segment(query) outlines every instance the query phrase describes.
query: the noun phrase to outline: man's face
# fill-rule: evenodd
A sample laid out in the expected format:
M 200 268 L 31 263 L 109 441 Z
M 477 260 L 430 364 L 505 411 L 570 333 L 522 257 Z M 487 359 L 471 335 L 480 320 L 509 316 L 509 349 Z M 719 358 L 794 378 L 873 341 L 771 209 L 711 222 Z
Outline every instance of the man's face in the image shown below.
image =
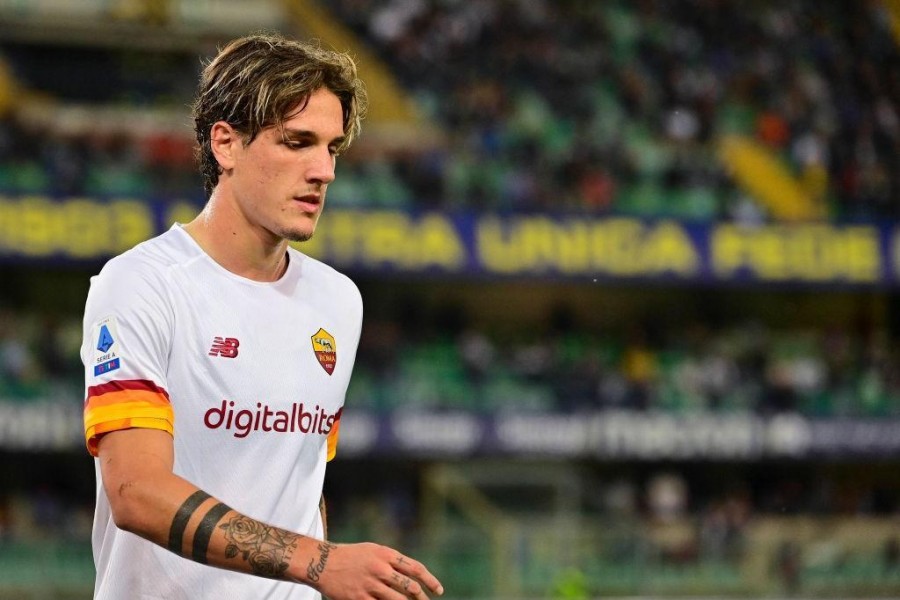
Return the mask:
M 335 178 L 335 153 L 344 136 L 342 105 L 335 94 L 325 88 L 314 91 L 305 107 L 300 112 L 292 111 L 281 126 L 266 127 L 249 145 L 237 148 L 231 180 L 236 204 L 249 224 L 258 230 L 261 236 L 304 241 L 312 236 L 324 205 L 327 185 Z

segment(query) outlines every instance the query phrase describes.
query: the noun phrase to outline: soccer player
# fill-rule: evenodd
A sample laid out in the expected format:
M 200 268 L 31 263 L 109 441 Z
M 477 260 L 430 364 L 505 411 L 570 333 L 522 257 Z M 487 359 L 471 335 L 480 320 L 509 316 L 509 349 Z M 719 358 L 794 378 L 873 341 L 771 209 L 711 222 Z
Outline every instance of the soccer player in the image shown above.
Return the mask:
M 85 434 L 89 452 L 96 457 L 97 491 L 93 544 L 97 599 L 319 599 L 426 599 L 444 592 L 439 582 L 420 562 L 374 543 L 336 544 L 327 541 L 322 491 L 326 462 L 334 456 L 343 404 L 361 331 L 362 305 L 358 290 L 347 277 L 291 248 L 287 242 L 310 239 L 321 214 L 327 186 L 335 177 L 335 158 L 358 133 L 367 97 L 348 56 L 278 36 L 253 35 L 230 42 L 204 69 L 193 109 L 208 202 L 199 216 L 110 260 L 92 281 L 85 312 L 82 357 L 86 367 Z

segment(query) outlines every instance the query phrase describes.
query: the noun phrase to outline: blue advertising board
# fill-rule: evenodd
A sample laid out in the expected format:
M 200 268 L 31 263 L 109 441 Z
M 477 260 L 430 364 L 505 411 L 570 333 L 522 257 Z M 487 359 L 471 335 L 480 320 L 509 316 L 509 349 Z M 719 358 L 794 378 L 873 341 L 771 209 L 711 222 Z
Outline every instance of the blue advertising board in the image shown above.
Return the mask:
M 666 219 L 648 220 L 631 217 L 551 214 L 479 214 L 350 209 L 329 206 L 313 239 L 298 246 L 301 250 L 339 268 L 354 271 L 450 276 L 640 280 L 688 282 L 876 286 L 894 286 L 900 283 L 900 225 L 892 223 L 854 224 L 807 223 L 746 226 L 724 222 L 692 223 Z M 195 215 L 200 207 L 187 203 L 113 199 L 22 197 L 0 197 L 0 261 L 94 262 L 104 260 Z

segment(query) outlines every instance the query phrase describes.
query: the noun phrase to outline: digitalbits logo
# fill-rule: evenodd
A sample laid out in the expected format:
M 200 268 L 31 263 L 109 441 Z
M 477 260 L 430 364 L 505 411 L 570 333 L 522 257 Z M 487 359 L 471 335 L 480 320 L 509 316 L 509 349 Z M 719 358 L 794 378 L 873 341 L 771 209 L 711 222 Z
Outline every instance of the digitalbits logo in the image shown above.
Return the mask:
M 220 406 L 211 408 L 204 414 L 204 423 L 206 427 L 213 430 L 221 428 L 232 432 L 235 438 L 245 438 L 252 432 L 258 431 L 266 433 L 295 433 L 328 435 L 340 418 L 341 409 L 331 415 L 316 404 L 311 411 L 305 407 L 303 403 L 293 403 L 285 410 L 276 410 L 265 404 L 257 402 L 254 409 L 237 408 L 234 401 L 222 400 Z

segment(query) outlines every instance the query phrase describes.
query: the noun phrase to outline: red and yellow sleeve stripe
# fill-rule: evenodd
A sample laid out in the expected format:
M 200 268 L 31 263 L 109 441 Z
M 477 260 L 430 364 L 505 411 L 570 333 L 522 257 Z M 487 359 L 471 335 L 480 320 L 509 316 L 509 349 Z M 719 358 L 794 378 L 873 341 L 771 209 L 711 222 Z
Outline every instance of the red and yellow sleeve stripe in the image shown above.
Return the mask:
M 90 454 L 96 457 L 98 440 L 103 434 L 119 430 L 133 428 L 147 428 L 164 430 L 172 434 L 174 430 L 174 414 L 167 391 L 150 380 L 122 380 L 89 387 L 84 407 L 84 422 L 87 447 Z
M 336 455 L 340 424 L 340 420 L 342 412 L 342 407 L 335 416 L 335 420 L 327 438 L 327 461 L 331 461 Z

